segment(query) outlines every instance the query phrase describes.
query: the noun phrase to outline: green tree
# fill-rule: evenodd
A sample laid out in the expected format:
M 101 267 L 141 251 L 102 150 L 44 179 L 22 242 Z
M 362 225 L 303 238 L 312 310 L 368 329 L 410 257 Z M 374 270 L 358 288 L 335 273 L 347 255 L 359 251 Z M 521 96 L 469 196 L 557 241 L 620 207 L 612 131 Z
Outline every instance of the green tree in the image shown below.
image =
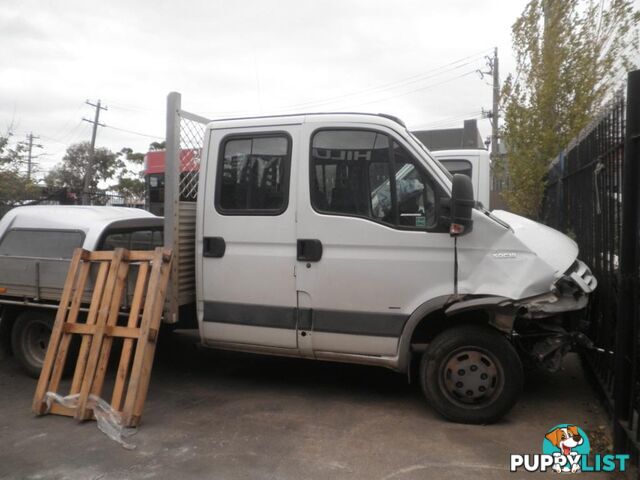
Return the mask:
M 120 155 L 124 156 L 126 160 L 138 165 L 142 165 L 144 161 L 144 154 L 139 152 L 134 152 L 130 147 L 121 148 Z
M 145 185 L 144 181 L 138 178 L 133 178 L 121 177 L 117 185 L 112 188 L 121 195 L 125 197 L 129 197 L 142 198 L 145 192 Z
M 120 173 L 118 182 L 112 189 L 126 197 L 143 198 L 145 191 L 145 182 L 140 178 L 144 175 L 140 168 L 144 162 L 144 158 L 145 154 L 138 152 L 134 152 L 129 146 L 121 149 L 119 154 L 123 159 L 126 166 Z M 130 168 L 132 166 L 135 168 Z
M 166 142 L 164 141 L 160 141 L 162 142 L 152 142 L 149 146 L 149 151 L 156 151 L 165 150 L 166 148 Z
M 505 200 L 513 211 L 534 218 L 538 217 L 544 190 L 544 178 L 551 160 L 588 124 L 604 101 L 620 83 L 624 73 L 631 68 L 630 56 L 638 50 L 638 25 L 640 13 L 634 9 L 632 0 L 531 0 L 512 27 L 513 47 L 517 66 L 515 76 L 511 75 L 506 79 L 502 94 L 505 123 L 503 134 L 508 150 L 508 167 L 511 188 L 505 193 Z
M 80 194 L 84 188 L 84 177 L 88 167 L 91 156 L 90 142 L 83 142 L 69 146 L 62 162 L 53 168 L 45 178 L 45 183 L 50 187 L 65 187 L 74 192 Z M 108 182 L 118 175 L 125 168 L 125 164 L 120 155 L 113 152 L 106 148 L 98 148 L 94 151 L 92 163 L 92 175 L 90 181 L 90 190 L 96 190 L 100 182 Z
M 24 161 L 25 149 L 24 144 L 18 143 L 12 148 L 9 141 L 11 134 L 7 134 L 0 136 L 0 205 L 13 205 L 25 200 L 31 200 L 37 193 L 37 187 L 33 182 L 29 180 L 24 172 L 25 160 Z

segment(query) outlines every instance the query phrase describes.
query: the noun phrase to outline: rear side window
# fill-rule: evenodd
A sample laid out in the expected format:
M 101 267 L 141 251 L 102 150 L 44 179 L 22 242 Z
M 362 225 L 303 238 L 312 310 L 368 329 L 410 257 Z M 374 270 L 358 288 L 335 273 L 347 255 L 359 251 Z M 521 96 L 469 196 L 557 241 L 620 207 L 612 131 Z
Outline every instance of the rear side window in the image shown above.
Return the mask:
M 116 248 L 123 248 L 131 250 L 152 250 L 159 246 L 163 246 L 163 231 L 158 229 L 154 230 L 148 229 L 146 230 L 120 231 L 110 232 L 105 236 L 100 249 L 110 251 Z
M 74 249 L 82 246 L 84 239 L 84 235 L 81 231 L 69 230 L 18 229 L 9 230 L 0 241 L 0 255 L 11 256 L 19 256 L 45 258 L 62 258 L 67 259 L 72 257 Z
M 289 181 L 291 141 L 286 134 L 232 137 L 223 142 L 219 159 L 215 202 L 216 208 L 221 214 L 238 215 L 272 215 L 284 212 L 287 208 Z

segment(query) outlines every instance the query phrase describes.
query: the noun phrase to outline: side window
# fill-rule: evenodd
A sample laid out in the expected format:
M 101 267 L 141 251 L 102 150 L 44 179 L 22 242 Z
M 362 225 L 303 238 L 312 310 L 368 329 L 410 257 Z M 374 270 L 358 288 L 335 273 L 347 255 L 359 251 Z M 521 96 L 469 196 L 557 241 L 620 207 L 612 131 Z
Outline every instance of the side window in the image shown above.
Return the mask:
M 288 203 L 289 171 L 291 145 L 289 137 L 281 134 L 271 136 L 237 137 L 226 140 L 222 146 L 216 190 L 216 207 L 221 214 L 267 214 L 278 214 L 285 211 Z
M 408 228 L 431 228 L 437 225 L 434 187 L 410 155 L 395 142 L 384 134 L 371 131 L 357 130 L 322 130 L 313 135 L 311 152 L 311 196 L 312 206 L 321 213 L 345 214 L 369 218 L 382 223 Z
M 400 225 L 407 226 L 433 228 L 437 223 L 437 218 L 435 206 L 436 197 L 433 184 L 427 180 L 426 175 L 416 166 L 415 162 L 404 149 L 395 142 L 393 144 L 396 186 L 396 191 Z
M 2 239 L 0 243 L 0 255 L 13 256 L 21 256 L 43 258 L 71 258 L 75 248 L 81 247 L 84 241 L 84 233 L 77 231 L 30 229 L 15 229 L 7 232 Z
M 466 160 L 458 159 L 444 159 L 439 162 L 452 174 L 456 174 L 460 173 L 472 178 L 472 166 L 470 162 Z
M 100 250 L 110 251 L 116 248 L 124 248 L 132 250 L 152 250 L 159 246 L 163 246 L 163 231 L 159 229 L 145 230 L 114 231 L 107 234 L 102 242 Z
M 100 249 L 101 250 L 111 251 L 117 248 L 124 248 L 129 249 L 131 234 L 130 232 L 114 232 L 108 234 L 105 238 Z

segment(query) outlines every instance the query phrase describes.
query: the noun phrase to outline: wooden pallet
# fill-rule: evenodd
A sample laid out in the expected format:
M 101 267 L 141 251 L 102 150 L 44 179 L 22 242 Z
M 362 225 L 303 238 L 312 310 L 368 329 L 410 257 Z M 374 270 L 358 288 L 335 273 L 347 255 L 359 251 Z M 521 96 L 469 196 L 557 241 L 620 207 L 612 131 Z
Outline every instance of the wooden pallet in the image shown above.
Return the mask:
M 72 258 L 33 402 L 33 411 L 37 415 L 48 413 L 71 416 L 81 421 L 92 418 L 93 412 L 88 404 L 90 396 L 102 397 L 109 359 L 114 339 L 121 338 L 123 344 L 111 398 L 111 408 L 120 414 L 124 427 L 135 426 L 139 423 L 147 393 L 170 270 L 171 251 L 160 247 L 152 251 L 130 251 L 120 248 L 110 251 L 91 252 L 77 248 Z M 55 402 L 48 411 L 46 402 L 47 392 L 58 393 L 73 336 L 82 336 L 69 395 L 79 395 L 76 408 L 70 408 Z M 137 265 L 137 276 L 125 326 L 118 323 L 129 274 L 133 272 L 132 265 Z M 79 315 L 83 295 L 94 264 L 98 265 L 87 315 Z

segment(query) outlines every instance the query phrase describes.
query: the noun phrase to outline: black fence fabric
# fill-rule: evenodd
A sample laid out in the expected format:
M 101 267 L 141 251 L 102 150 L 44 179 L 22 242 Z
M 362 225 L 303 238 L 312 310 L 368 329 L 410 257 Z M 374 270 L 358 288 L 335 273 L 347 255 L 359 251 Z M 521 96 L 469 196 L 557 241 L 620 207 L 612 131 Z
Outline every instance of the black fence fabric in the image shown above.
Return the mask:
M 592 296 L 588 309 L 589 333 L 595 345 L 606 350 L 615 351 L 615 355 L 596 353 L 587 355 L 587 363 L 597 379 L 614 419 L 616 449 L 638 453 L 640 400 L 640 368 L 638 318 L 634 313 L 624 313 L 621 321 L 621 282 L 630 282 L 636 286 L 640 279 L 637 259 L 631 277 L 621 275 L 621 260 L 626 257 L 621 253 L 624 201 L 637 201 L 629 195 L 623 196 L 623 175 L 625 162 L 640 162 L 640 158 L 631 158 L 628 151 L 629 132 L 634 127 L 627 122 L 629 102 L 640 102 L 640 82 L 630 82 L 633 75 L 640 77 L 640 70 L 629 74 L 627 98 L 620 94 L 613 98 L 571 144 L 554 159 L 549 170 L 543 204 L 542 217 L 547 224 L 566 233 L 579 244 L 580 258 L 588 264 L 598 279 L 598 288 Z M 634 237 L 636 246 L 640 239 L 636 214 L 636 228 L 624 230 Z M 620 347 L 620 338 L 632 339 L 630 348 Z M 634 181 L 635 189 L 640 188 L 640 177 Z M 638 295 L 632 299 L 637 306 Z

